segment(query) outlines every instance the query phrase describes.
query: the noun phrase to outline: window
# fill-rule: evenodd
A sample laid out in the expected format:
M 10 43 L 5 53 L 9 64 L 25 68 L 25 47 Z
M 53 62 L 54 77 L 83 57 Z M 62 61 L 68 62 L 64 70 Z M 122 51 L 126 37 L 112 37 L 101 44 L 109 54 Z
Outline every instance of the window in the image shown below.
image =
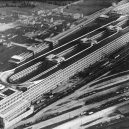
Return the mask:
M 2 93 L 8 96 L 14 93 L 16 91 L 10 90 L 12 89 L 8 89 Z
M 0 97 L 0 101 L 4 98 Z

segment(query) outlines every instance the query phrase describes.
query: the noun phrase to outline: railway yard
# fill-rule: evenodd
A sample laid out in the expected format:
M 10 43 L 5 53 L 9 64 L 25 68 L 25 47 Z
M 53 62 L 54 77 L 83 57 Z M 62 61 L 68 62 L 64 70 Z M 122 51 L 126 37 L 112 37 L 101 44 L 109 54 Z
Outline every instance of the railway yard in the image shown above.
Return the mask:
M 27 9 L 20 7 L 24 4 L 16 4 L 14 10 L 3 11 L 4 13 L 0 15 L 0 82 L 0 129 L 105 129 L 129 129 L 129 16 L 128 12 L 129 8 L 129 3 L 124 3 L 124 1 L 115 5 L 111 5 L 88 16 L 85 16 L 81 13 L 77 15 L 66 11 L 69 6 L 52 6 L 51 10 L 49 4 L 45 4 L 45 9 L 33 8 L 35 7 L 34 3 L 30 3 L 31 7 L 29 11 L 24 11 Z M 22 8 L 21 12 L 16 9 L 18 8 Z M 1 6 L 5 6 L 4 4 L 0 6 L 0 10 L 2 10 Z M 13 2 L 10 6 L 14 6 Z M 66 12 L 62 12 L 63 8 Z

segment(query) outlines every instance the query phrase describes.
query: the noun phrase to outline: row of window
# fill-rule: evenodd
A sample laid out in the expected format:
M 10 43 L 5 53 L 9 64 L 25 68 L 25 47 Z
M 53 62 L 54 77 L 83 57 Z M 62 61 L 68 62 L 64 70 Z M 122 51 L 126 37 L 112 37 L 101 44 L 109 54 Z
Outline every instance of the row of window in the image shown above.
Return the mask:
M 26 103 L 25 105 L 13 112 L 6 117 L 5 116 L 5 120 L 10 121 L 20 114 L 27 109 L 30 105 L 30 103 Z
M 1 112 L 1 114 L 5 114 L 12 109 L 19 105 L 22 101 L 22 98 L 21 100 L 15 103 Z
M 8 99 L 7 102 L 5 97 L 5 102 L 4 103 L 0 105 L 0 110 L 1 110 L 7 107 L 8 106 L 21 98 L 22 98 L 23 94 L 22 96 L 22 92 L 17 93 L 19 92 L 15 93 L 15 96 L 8 98 L 6 99 Z
M 21 78 L 26 76 L 32 72 L 34 72 L 36 69 L 37 71 L 37 69 L 42 63 L 43 62 L 39 62 L 35 64 L 17 73 L 11 76 L 10 79 L 11 81 L 15 81 L 20 79 Z

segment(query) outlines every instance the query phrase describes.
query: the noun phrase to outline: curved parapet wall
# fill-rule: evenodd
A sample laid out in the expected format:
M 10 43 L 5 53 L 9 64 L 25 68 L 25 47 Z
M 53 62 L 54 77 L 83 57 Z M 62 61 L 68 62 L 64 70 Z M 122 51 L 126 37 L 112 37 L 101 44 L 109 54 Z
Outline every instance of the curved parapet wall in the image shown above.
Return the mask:
M 68 43 L 59 48 L 60 49 L 55 50 L 56 53 L 58 53 L 62 51 L 64 51 L 62 50 L 68 48 L 72 45 L 77 44 L 76 41 L 74 42 L 75 41 Z M 34 63 L 35 63 L 40 60 L 41 60 L 41 63 L 43 59 L 41 59 L 45 57 L 45 54 L 43 57 L 43 55 L 37 59 L 33 60 L 30 62 L 29 63 L 29 64 L 26 63 L 26 68 L 28 65 L 28 68 Z M 92 36 L 92 39 L 93 38 L 97 38 L 97 36 L 101 36 L 100 35 L 100 33 L 102 37 L 103 32 L 102 35 L 100 32 L 99 35 L 98 34 L 96 35 L 95 34 L 94 30 L 92 33 L 86 34 L 90 37 Z M 15 72 L 16 74 L 18 70 L 21 69 L 21 70 L 26 69 L 22 67 L 24 66 L 19 67 L 21 66 L 15 68 Z M 116 35 L 118 32 L 117 30 Z M 96 36 L 93 36 L 91 35 L 95 35 Z M 99 45 L 100 40 L 98 43 Z M 55 51 L 51 52 L 54 53 L 54 52 Z M 47 52 L 46 55 L 48 55 Z M 108 38 L 107 36 L 106 38 Z M 113 36 L 113 35 L 112 34 L 112 36 Z M 103 38 L 103 40 L 104 40 L 104 39 Z M 11 76 L 11 75 L 10 74 L 10 76 Z M 18 78 L 18 75 L 17 76 Z M 8 83 L 9 83 L 9 82 L 8 81 Z
M 11 70 L 5 71 L 0 73 L 0 81 L 5 84 L 7 85 L 11 85 L 12 84 L 8 83 L 8 79 L 13 73 L 14 75 L 15 69 L 13 69 Z M 14 84 L 12 85 L 17 87 L 19 86 L 22 87 L 33 85 L 35 85 L 41 82 L 43 80 L 39 80 L 37 81 L 30 82 L 19 84 Z
M 0 80 L 4 83 L 9 84 L 7 80 L 9 76 L 11 76 L 13 73 L 14 75 L 15 69 L 13 69 L 11 70 L 5 71 L 0 73 Z
M 26 79 L 27 77 L 27 82 L 29 81 L 33 81 L 40 77 L 41 76 L 42 76 L 48 73 L 48 72 L 53 70 L 51 66 L 48 70 L 50 71 L 47 72 L 45 68 L 45 71 L 40 71 L 42 70 L 38 71 L 40 72 L 36 71 L 37 67 L 37 65 L 36 66 L 36 68 L 31 67 L 31 66 L 28 68 L 28 73 L 27 70 L 27 69 L 26 69 L 22 71 L 18 73 L 20 74 L 16 74 L 12 76 L 13 78 L 9 78 L 9 80 L 11 84 L 19 84 L 14 81 L 21 77 L 22 80 L 24 75 L 25 77 Z M 61 56 L 60 57 L 64 56 L 62 57 L 65 57 L 65 62 L 68 62 L 66 63 L 73 61 L 71 60 L 76 60 L 73 62 L 77 61 L 76 58 L 79 57 L 81 58 L 77 60 L 79 60 L 83 57 L 87 55 L 88 50 L 92 49 L 95 50 L 95 49 L 94 45 L 92 48 L 92 46 L 87 48 L 87 47 L 83 49 L 80 48 L 79 51 L 78 50 L 75 54 L 75 49 L 78 48 L 78 44 L 75 44 L 77 45 L 71 47 L 65 48 L 66 50 L 65 49 L 62 53 L 62 51 L 55 55 Z M 115 33 L 108 36 L 105 38 L 104 36 L 104 39 L 100 38 L 97 43 L 99 45 L 98 48 L 105 44 L 105 40 L 109 39 L 110 38 L 115 36 L 116 35 L 120 35 L 118 34 L 119 32 L 120 31 L 116 31 Z M 98 34 L 91 37 L 90 39 L 94 38 L 97 39 L 97 37 L 101 37 L 103 33 L 103 31 L 99 33 Z M 30 76 L 31 76 L 32 73 L 30 73 L 31 68 L 32 70 L 34 69 L 37 74 L 38 73 L 38 75 L 36 74 L 36 75 L 31 78 Z M 68 55 L 70 56 L 65 56 L 71 51 L 73 51 L 73 54 Z M 35 64 L 41 64 L 41 61 L 38 63 L 35 62 Z M 63 69 L 63 66 L 60 68 Z M 19 82 L 19 83 L 23 83 L 24 81 L 23 82 Z M 70 65 L 73 63 L 68 64 Z M 11 82 L 10 79 L 12 80 Z M 34 66 L 33 64 L 32 66 Z M 54 68 L 56 68 L 55 66 Z M 58 68 L 57 70 L 59 70 Z M 26 72 L 24 72 L 25 70 Z M 30 80 L 29 78 L 30 77 Z
M 55 52 L 59 51 L 63 51 L 63 50 L 65 47 L 70 45 L 71 44 L 75 44 L 75 42 L 77 42 L 82 38 L 86 37 L 90 37 L 94 35 L 99 31 L 103 29 L 101 28 L 106 28 L 108 26 L 112 24 L 115 25 L 119 23 L 117 22 L 119 21 L 112 21 L 108 23 L 92 31 L 90 31 L 90 32 L 83 35 L 77 38 L 75 38 L 75 39 L 60 46 L 54 49 L 39 56 L 21 65 L 17 67 L 16 68 L 15 73 L 17 73 L 17 72 L 22 70 L 28 67 L 31 67 L 29 66 L 36 62 L 40 60 L 41 60 L 47 56 L 47 55 L 52 54 Z M 128 21 L 125 20 L 123 21 L 121 22 L 123 23 L 120 22 L 119 24 L 127 24 L 125 23 Z

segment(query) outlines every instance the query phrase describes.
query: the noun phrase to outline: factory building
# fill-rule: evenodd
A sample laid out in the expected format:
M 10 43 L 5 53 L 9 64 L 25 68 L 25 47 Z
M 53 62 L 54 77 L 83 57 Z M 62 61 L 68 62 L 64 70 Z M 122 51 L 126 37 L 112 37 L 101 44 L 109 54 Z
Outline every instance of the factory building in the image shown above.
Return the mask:
M 28 86 L 26 91 L 20 91 L 10 87 L 9 86 L 1 85 L 0 98 L 0 128 L 8 128 L 12 125 L 27 117 L 28 116 L 33 113 L 34 109 L 33 104 L 35 102 L 40 98 L 42 94 L 46 93 L 53 89 L 54 89 L 62 82 L 66 80 L 78 72 L 84 70 L 84 68 L 88 68 L 91 65 L 100 60 L 103 56 L 103 54 L 106 54 L 107 55 L 111 53 L 121 47 L 127 44 L 128 41 L 129 43 L 129 29 L 128 27 L 120 34 L 122 35 L 112 35 L 103 41 L 103 45 L 102 43 L 97 49 L 91 51 L 91 52 L 84 56 L 84 52 L 83 54 L 83 58 L 80 58 L 79 60 L 68 66 L 63 69 L 60 69 L 49 76 L 43 79 L 38 83 L 37 84 L 33 84 L 33 83 Z

